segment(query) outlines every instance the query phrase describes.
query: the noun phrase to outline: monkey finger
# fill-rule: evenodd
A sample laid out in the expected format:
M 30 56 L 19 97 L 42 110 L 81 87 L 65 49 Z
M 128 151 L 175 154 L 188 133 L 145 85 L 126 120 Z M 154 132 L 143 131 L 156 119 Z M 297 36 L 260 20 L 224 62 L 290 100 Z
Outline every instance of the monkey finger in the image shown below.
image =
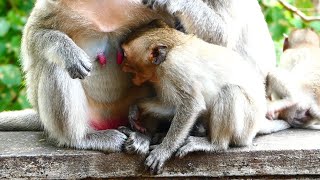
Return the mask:
M 160 6 L 157 4 L 160 4 L 155 1 L 157 0 L 142 0 L 142 3 L 149 8 L 154 10 L 158 8 L 156 7 Z
M 78 79 L 76 78 L 83 79 L 83 76 L 79 74 L 78 70 L 74 67 L 70 67 L 66 69 L 68 70 L 67 71 L 71 78 L 74 79 Z
M 150 151 L 151 151 L 157 148 L 159 145 L 152 145 L 149 147 Z
M 85 61 L 81 61 L 81 63 L 82 67 L 86 70 L 84 71 L 90 72 L 92 69 L 92 63 Z
M 152 154 L 150 157 L 150 154 L 146 160 L 146 164 L 145 164 L 147 167 L 148 170 L 149 168 L 150 174 L 156 174 L 157 172 L 158 166 L 157 168 L 158 164 L 158 160 L 157 162 L 156 158 L 152 157 Z
M 187 145 L 183 145 L 185 146 L 180 147 L 178 151 L 176 152 L 175 156 L 179 158 L 183 158 L 185 156 L 189 153 L 188 146 Z
M 127 127 L 125 126 L 120 126 L 118 129 L 118 130 L 127 136 L 131 136 L 130 135 L 133 131 Z

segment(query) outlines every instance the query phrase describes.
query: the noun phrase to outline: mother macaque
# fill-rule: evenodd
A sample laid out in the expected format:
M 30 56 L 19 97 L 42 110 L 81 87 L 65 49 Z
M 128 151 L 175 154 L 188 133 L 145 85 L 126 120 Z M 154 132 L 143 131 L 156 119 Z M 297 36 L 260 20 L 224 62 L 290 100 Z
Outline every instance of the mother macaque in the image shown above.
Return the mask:
M 172 26 L 177 18 L 180 21 L 187 33 L 194 33 L 206 41 L 225 46 L 238 52 L 247 58 L 257 70 L 257 74 L 266 75 L 275 62 L 275 56 L 272 41 L 259 6 L 256 0 L 248 0 L 244 1 L 232 0 L 227 1 L 223 0 L 206 1 L 198 0 L 160 0 L 156 1 L 124 0 L 37 0 L 23 33 L 22 46 L 22 65 L 26 75 L 27 95 L 34 109 L 15 112 L 5 112 L 0 114 L 0 129 L 5 130 L 27 130 L 44 128 L 50 138 L 55 140 L 60 145 L 69 146 L 82 149 L 94 149 L 106 151 L 120 151 L 127 136 L 117 130 L 110 130 L 126 124 L 128 108 L 135 100 L 149 94 L 148 88 L 141 89 L 133 87 L 127 74 L 121 71 L 119 65 L 123 59 L 119 45 L 124 36 L 134 28 L 156 19 L 162 19 Z M 131 140 L 137 141 L 137 134 L 129 134 Z M 135 148 L 141 145 L 139 140 Z M 159 10 L 152 10 L 147 7 L 151 7 Z

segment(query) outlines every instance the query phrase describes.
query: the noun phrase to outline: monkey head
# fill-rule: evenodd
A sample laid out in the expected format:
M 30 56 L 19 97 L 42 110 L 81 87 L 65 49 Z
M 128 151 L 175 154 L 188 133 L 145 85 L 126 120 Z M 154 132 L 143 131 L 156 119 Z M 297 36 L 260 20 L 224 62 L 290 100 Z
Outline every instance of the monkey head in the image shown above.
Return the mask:
M 147 45 L 137 39 L 137 42 L 134 41 L 129 44 L 122 45 L 124 53 L 124 61 L 122 65 L 122 71 L 131 73 L 135 74 L 132 80 L 134 84 L 138 86 L 147 81 L 155 83 L 157 81 L 157 77 L 156 73 L 158 65 L 165 61 L 167 53 L 167 46 L 162 44 L 154 44 L 149 47 L 143 47 Z
M 286 37 L 284 41 L 283 51 L 294 48 L 303 47 L 316 47 L 318 48 L 320 44 L 320 38 L 316 32 L 311 29 L 296 29 L 290 33 L 289 37 Z
M 159 20 L 155 20 L 150 23 L 134 31 L 127 38 L 122 44 L 122 48 L 124 53 L 124 61 L 122 65 L 122 70 L 125 72 L 129 72 L 134 74 L 133 83 L 136 85 L 140 85 L 147 81 L 154 83 L 158 81 L 157 74 L 157 66 L 161 65 L 166 59 L 167 55 L 170 50 L 178 40 L 179 35 L 176 33 L 182 33 L 172 28 L 169 28 L 165 23 Z
M 298 103 L 299 104 L 292 104 L 292 106 L 282 109 L 277 112 L 278 114 L 278 118 L 286 120 L 291 126 L 296 127 L 306 127 L 312 124 L 313 123 L 315 118 L 312 111 L 312 107 L 308 106 L 305 106 Z

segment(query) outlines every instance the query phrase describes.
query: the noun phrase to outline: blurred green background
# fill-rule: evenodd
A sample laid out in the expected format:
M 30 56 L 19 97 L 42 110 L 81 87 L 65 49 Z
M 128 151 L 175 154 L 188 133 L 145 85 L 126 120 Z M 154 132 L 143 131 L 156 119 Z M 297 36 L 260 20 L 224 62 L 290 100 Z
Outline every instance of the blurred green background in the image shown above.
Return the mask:
M 34 0 L 2 0 L 0 3 L 0 111 L 7 110 L 16 110 L 30 107 L 26 98 L 26 93 L 19 59 L 20 53 L 21 32 L 33 5 Z M 283 34 L 288 34 L 293 28 L 299 28 L 310 27 L 319 32 L 320 30 L 320 22 L 318 21 L 306 22 L 293 13 L 287 10 L 276 0 L 258 0 L 264 13 L 273 39 L 275 44 L 277 55 L 279 56 L 282 50 Z M 320 10 L 319 0 L 287 0 L 285 1 L 296 7 L 308 16 L 315 16 L 319 14 Z

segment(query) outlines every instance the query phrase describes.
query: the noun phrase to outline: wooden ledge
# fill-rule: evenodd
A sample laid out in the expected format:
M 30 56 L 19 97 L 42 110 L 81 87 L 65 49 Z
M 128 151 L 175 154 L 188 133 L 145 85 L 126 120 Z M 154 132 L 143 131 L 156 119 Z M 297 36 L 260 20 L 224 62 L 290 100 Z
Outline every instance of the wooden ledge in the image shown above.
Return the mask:
M 241 148 L 233 148 L 225 152 L 219 152 L 212 154 L 197 153 L 189 155 L 182 159 L 174 158 L 165 165 L 164 172 L 156 177 L 215 177 L 238 178 L 282 178 L 303 177 L 320 178 L 320 131 L 292 129 L 268 135 L 257 137 L 252 146 Z M 143 166 L 144 158 L 136 155 L 130 155 L 122 153 L 115 153 L 107 154 L 95 151 L 77 150 L 55 147 L 47 143 L 43 138 L 42 132 L 0 132 L 0 178 L 48 178 L 52 179 L 99 178 L 125 178 L 129 177 L 140 178 L 145 178 L 154 177 L 145 171 Z

